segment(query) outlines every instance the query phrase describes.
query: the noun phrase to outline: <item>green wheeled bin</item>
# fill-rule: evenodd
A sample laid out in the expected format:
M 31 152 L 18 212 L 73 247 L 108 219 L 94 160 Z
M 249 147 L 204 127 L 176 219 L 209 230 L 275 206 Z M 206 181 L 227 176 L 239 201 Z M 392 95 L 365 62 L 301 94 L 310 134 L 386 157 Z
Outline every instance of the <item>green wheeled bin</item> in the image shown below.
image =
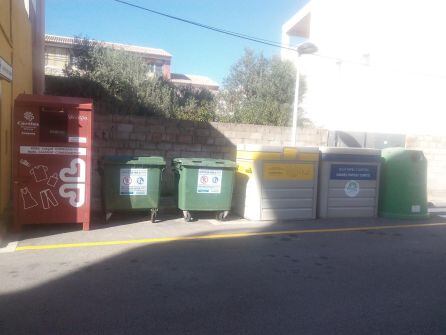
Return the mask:
M 162 173 L 166 164 L 164 158 L 160 157 L 144 157 L 122 156 L 106 156 L 102 161 L 102 191 L 103 207 L 105 214 L 105 220 L 107 223 L 114 211 L 150 211 L 150 218 L 152 222 L 156 221 L 157 214 L 159 206 L 161 183 Z
M 401 148 L 388 148 L 382 150 L 382 162 L 381 179 L 379 203 L 379 215 L 383 217 L 403 219 L 424 219 L 429 217 L 427 199 L 427 161 L 422 151 L 414 150 L 408 150 Z
M 223 221 L 229 213 L 231 206 L 235 175 L 236 163 L 232 161 L 206 158 L 175 158 L 172 162 L 172 166 L 175 174 L 176 190 L 178 208 L 183 211 L 184 219 L 188 222 L 193 221 L 191 211 L 212 211 L 217 212 L 216 218 Z

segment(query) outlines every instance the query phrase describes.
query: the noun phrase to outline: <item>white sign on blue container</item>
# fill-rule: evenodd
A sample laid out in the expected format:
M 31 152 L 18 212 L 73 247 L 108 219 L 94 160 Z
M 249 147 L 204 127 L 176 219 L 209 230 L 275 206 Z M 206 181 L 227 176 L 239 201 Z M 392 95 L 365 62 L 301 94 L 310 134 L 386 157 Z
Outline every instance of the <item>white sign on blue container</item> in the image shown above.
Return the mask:
M 376 180 L 377 176 L 377 165 L 349 164 L 331 164 L 330 179 L 333 180 Z

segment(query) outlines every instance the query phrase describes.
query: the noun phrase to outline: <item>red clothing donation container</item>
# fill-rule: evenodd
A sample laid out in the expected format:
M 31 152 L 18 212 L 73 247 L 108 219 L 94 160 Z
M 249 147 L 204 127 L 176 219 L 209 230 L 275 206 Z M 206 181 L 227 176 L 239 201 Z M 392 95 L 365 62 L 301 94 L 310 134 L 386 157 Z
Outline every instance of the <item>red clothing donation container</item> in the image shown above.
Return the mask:
M 81 223 L 84 230 L 89 230 L 90 222 L 90 190 L 92 134 L 93 117 L 91 100 L 79 98 L 35 95 L 22 95 L 17 97 L 14 110 L 13 177 L 14 215 L 14 230 L 20 230 L 22 224 L 70 223 Z

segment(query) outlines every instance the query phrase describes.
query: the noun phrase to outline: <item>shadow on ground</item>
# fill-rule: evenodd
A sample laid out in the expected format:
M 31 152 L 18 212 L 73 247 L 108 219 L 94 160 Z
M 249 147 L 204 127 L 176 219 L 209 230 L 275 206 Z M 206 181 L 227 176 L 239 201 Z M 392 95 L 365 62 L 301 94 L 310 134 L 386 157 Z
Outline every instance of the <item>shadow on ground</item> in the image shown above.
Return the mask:
M 11 266 L 3 266 L 3 293 L 0 297 L 0 334 L 289 334 L 446 334 L 446 265 L 446 229 L 437 226 L 416 229 L 353 232 L 330 234 L 286 235 L 214 240 L 197 240 L 129 247 L 124 246 L 18 252 L 8 255 Z M 32 284 L 22 287 L 21 282 Z
M 179 211 L 164 213 L 158 216 L 156 223 L 149 222 L 149 217 L 146 211 L 127 213 L 114 213 L 111 220 L 106 225 L 102 214 L 95 214 L 92 218 L 92 223 L 90 227 L 90 231 L 95 231 L 117 227 L 125 227 L 131 224 L 147 222 L 148 229 L 152 225 L 156 225 L 165 222 L 176 220 L 183 222 L 182 212 L 178 210 Z M 4 241 L 0 241 L 0 247 L 7 245 L 8 242 L 17 240 L 22 241 L 26 239 L 48 237 L 63 234 L 77 232 L 81 232 L 82 226 L 78 224 L 65 223 L 63 224 L 50 224 L 24 225 L 20 234 L 10 234 Z M 215 212 L 194 212 L 193 215 L 194 220 L 190 224 L 203 220 L 207 221 L 211 220 L 215 220 Z M 223 223 L 229 223 L 240 219 L 240 217 L 235 215 L 230 215 Z

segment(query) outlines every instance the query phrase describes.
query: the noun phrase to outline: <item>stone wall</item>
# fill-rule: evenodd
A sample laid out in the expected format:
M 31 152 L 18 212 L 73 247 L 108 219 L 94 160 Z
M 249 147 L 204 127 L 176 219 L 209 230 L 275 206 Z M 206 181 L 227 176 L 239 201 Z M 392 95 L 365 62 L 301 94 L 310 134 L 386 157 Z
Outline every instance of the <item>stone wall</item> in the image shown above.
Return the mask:
M 93 169 L 92 188 L 92 208 L 96 210 L 100 208 L 100 177 L 98 171 L 98 160 L 105 155 L 155 156 L 162 156 L 167 160 L 168 165 L 164 174 L 162 193 L 166 195 L 172 194 L 173 186 L 173 176 L 171 171 L 170 162 L 174 157 L 195 157 L 229 159 L 235 160 L 236 144 L 290 145 L 291 128 L 281 127 L 240 124 L 218 123 L 205 123 L 189 121 L 117 115 L 106 115 L 96 114 L 94 129 Z M 439 203 L 446 203 L 446 137 L 432 136 L 408 135 L 406 141 L 406 148 L 423 150 L 428 160 L 428 189 L 430 202 Z M 328 130 L 314 128 L 299 129 L 298 136 L 298 145 L 309 146 L 327 146 Z
M 228 159 L 235 160 L 237 144 L 290 145 L 291 129 L 286 127 L 265 126 L 242 124 L 216 123 L 207 123 L 169 119 L 119 115 L 106 115 L 96 114 L 94 128 L 93 172 L 92 185 L 92 207 L 95 211 L 100 208 L 100 176 L 98 172 L 98 162 L 104 155 L 157 156 L 163 156 L 168 164 L 164 175 L 162 192 L 165 196 L 171 194 L 173 189 L 173 176 L 171 172 L 170 161 L 176 157 L 195 157 Z M 315 146 L 325 145 L 327 141 L 328 131 L 319 129 L 310 128 L 299 130 L 299 138 L 298 145 Z
M 422 150 L 428 162 L 428 196 L 430 201 L 437 205 L 440 204 L 446 204 L 446 136 L 416 135 L 406 135 L 406 148 Z

